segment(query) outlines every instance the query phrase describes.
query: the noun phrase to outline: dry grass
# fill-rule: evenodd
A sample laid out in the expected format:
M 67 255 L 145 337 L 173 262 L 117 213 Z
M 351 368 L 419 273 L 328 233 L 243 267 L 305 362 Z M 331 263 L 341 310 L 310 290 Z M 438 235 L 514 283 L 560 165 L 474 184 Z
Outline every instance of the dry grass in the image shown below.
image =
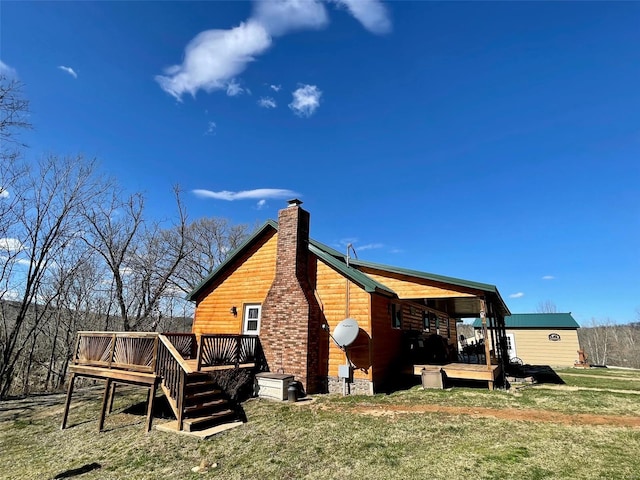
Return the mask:
M 342 397 L 323 396 L 305 405 L 251 400 L 244 405 L 249 423 L 206 441 L 156 431 L 144 434 L 144 414 L 126 413 L 124 409 L 132 403 L 144 401 L 144 391 L 123 388 L 116 398 L 115 412 L 107 417 L 105 433 L 96 432 L 102 393 L 100 389 L 85 389 L 75 394 L 67 430 L 59 431 L 64 395 L 54 395 L 0 403 L 0 479 L 46 479 L 86 465 L 88 471 L 70 478 L 95 479 L 178 479 L 201 478 L 236 479 L 304 478 L 309 479 L 411 478 L 536 479 L 540 478 L 621 479 L 640 478 L 640 428 L 520 421 L 446 413 L 395 413 L 377 416 L 362 413 L 362 407 L 439 405 L 526 410 L 531 409 L 570 413 L 576 411 L 598 415 L 639 416 L 640 396 L 601 392 L 524 390 L 515 395 L 507 392 L 460 388 L 449 391 L 427 391 L 416 388 L 390 395 Z M 190 472 L 204 457 L 218 466 L 203 475 Z

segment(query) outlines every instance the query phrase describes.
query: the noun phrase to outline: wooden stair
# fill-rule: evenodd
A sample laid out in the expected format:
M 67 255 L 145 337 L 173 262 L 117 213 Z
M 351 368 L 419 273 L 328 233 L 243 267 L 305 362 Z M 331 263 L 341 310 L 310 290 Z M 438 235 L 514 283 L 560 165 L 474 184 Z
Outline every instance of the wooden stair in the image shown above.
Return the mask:
M 215 383 L 207 374 L 196 372 L 188 375 L 186 379 L 184 402 L 183 425 L 183 430 L 190 432 L 197 430 L 203 430 L 224 423 L 231 422 L 237 420 L 237 415 L 230 401 L 225 398 L 223 392 L 219 389 Z

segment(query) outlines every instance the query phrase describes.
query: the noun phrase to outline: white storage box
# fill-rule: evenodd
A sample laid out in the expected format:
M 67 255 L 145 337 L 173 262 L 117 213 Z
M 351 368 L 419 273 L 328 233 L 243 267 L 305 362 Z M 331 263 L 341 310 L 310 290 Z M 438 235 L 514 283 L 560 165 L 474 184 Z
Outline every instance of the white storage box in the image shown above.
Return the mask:
M 288 388 L 290 383 L 294 381 L 294 376 L 292 375 L 263 372 L 263 373 L 256 374 L 255 379 L 254 390 L 257 396 L 261 398 L 283 401 L 288 399 Z

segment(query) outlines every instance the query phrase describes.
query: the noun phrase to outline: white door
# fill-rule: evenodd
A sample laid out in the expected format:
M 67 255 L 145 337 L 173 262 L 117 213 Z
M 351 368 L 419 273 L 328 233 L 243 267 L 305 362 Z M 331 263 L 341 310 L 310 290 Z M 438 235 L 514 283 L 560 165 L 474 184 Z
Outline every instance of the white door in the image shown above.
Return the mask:
M 261 308 L 261 304 L 248 304 L 244 306 L 243 329 L 242 333 L 245 335 L 259 335 L 260 328 Z
M 507 333 L 506 335 L 507 345 L 507 349 L 509 357 L 510 360 L 516 357 L 517 357 L 516 350 L 515 340 L 514 335 L 513 333 Z

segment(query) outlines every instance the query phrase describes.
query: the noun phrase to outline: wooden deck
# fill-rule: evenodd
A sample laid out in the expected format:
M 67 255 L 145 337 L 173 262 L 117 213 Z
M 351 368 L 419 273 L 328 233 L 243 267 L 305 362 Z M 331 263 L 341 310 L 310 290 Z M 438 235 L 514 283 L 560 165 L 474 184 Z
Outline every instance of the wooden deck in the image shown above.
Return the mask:
M 121 383 L 148 388 L 146 431 L 151 429 L 153 405 L 157 389 L 161 388 L 177 419 L 176 424 L 178 430 L 209 426 L 213 421 L 219 421 L 235 414 L 208 373 L 222 370 L 253 369 L 260 364 L 260 350 L 257 337 L 238 335 L 201 335 L 199 343 L 194 334 L 173 333 L 161 334 L 153 332 L 95 332 L 81 331 L 78 335 L 72 361 L 69 367 L 70 379 L 61 428 L 66 428 L 70 405 L 76 378 L 85 377 L 106 381 L 98 429 L 102 431 L 106 414 L 111 412 L 117 383 Z
M 190 359 L 183 362 L 194 372 L 198 371 L 201 372 L 207 372 L 227 370 L 232 370 L 238 368 L 242 369 L 245 368 L 253 368 L 257 365 L 254 363 L 244 363 L 236 365 L 221 365 L 205 366 L 201 366 L 198 370 L 197 359 Z
M 414 375 L 421 375 L 423 370 L 430 371 L 443 371 L 447 377 L 453 379 L 472 380 L 487 381 L 489 390 L 493 390 L 495 382 L 501 372 L 500 365 L 469 364 L 463 363 L 451 363 L 444 365 L 413 365 L 413 371 Z

